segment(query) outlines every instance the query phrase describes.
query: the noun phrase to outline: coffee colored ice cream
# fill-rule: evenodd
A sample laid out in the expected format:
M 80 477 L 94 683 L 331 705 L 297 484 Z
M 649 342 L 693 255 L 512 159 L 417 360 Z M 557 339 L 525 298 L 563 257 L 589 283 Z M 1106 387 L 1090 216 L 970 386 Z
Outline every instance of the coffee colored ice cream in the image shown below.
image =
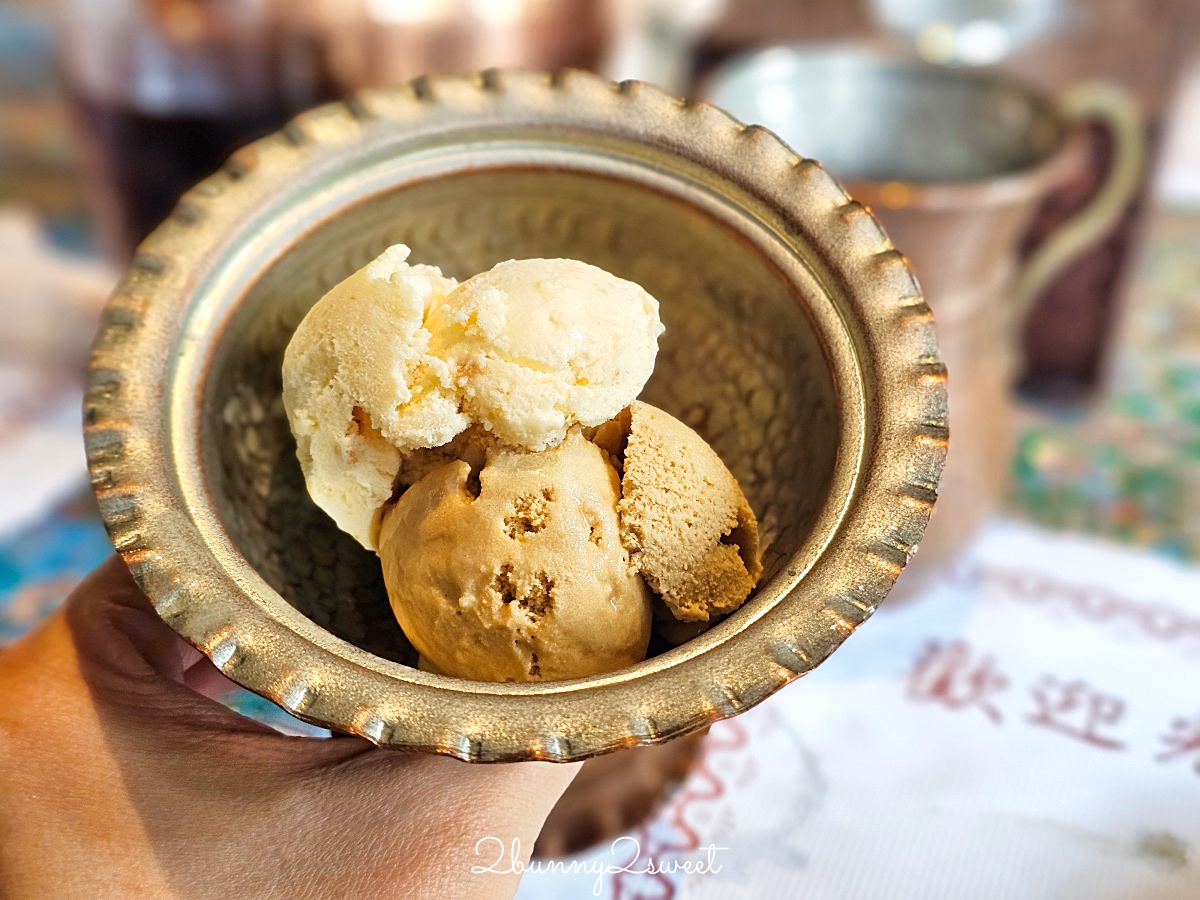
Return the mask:
M 461 439 L 446 450 L 463 458 L 446 462 L 445 450 L 429 451 L 413 485 L 384 514 L 378 549 L 393 610 L 407 636 L 433 670 L 460 677 L 505 681 L 556 680 L 612 671 L 644 658 L 650 633 L 653 589 L 669 611 L 661 631 L 669 641 L 704 630 L 685 626 L 721 618 L 740 607 L 761 574 L 756 520 L 736 481 L 712 449 L 690 427 L 653 406 L 638 401 L 586 439 L 576 428 L 559 447 L 539 452 L 481 447 L 478 440 Z
M 630 551 L 633 564 L 679 622 L 701 622 L 727 615 L 743 604 L 762 572 L 756 519 L 738 484 L 715 451 L 692 429 L 663 411 L 643 402 L 634 402 L 629 409 L 629 433 L 624 454 L 622 498 L 618 505 L 623 545 Z
M 497 448 L 489 451 L 474 487 L 471 466 L 463 460 L 442 465 L 420 480 L 383 514 L 379 551 L 388 592 L 399 623 L 418 651 L 441 672 L 459 677 L 495 681 L 554 680 L 610 672 L 644 659 L 650 635 L 650 594 L 622 545 L 617 511 L 621 483 L 603 452 L 575 431 L 557 447 L 537 453 Z

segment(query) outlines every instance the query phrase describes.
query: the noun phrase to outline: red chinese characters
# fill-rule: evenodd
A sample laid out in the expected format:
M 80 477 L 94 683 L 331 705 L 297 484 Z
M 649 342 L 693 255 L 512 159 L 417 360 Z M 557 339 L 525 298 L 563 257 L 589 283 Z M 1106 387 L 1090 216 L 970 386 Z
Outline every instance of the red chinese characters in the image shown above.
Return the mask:
M 1006 722 L 1002 702 L 1011 681 L 1000 669 L 995 656 L 974 647 L 966 641 L 931 639 L 925 643 L 908 675 L 907 696 L 911 701 L 936 703 L 951 710 L 977 709 L 996 725 Z M 1064 678 L 1044 673 L 1029 689 L 1034 708 L 1022 718 L 1026 723 L 1053 731 L 1089 746 L 1108 751 L 1127 751 L 1131 745 L 1120 732 L 1129 707 L 1122 697 L 1096 689 L 1082 678 Z M 1169 729 L 1158 737 L 1159 747 L 1153 758 L 1158 763 L 1188 762 L 1196 774 L 1200 776 L 1200 712 L 1188 717 L 1176 717 L 1171 721 Z
M 1008 688 L 1008 679 L 997 670 L 995 660 L 990 654 L 976 657 L 969 645 L 962 640 L 948 643 L 932 640 L 927 643 L 909 676 L 908 695 L 913 700 L 935 702 L 952 709 L 977 708 L 998 725 L 1003 719 L 1000 709 L 993 702 L 992 696 Z
M 1118 697 L 1097 691 L 1080 679 L 1066 681 L 1044 674 L 1031 691 L 1037 709 L 1027 717 L 1031 723 L 1051 729 L 1097 747 L 1112 750 L 1125 750 L 1124 742 L 1102 732 L 1117 725 L 1125 714 L 1125 702 Z
M 1159 762 L 1167 762 L 1190 757 L 1194 771 L 1200 775 L 1200 714 L 1189 718 L 1181 717 L 1173 720 L 1169 731 L 1159 738 L 1164 748 L 1154 759 Z

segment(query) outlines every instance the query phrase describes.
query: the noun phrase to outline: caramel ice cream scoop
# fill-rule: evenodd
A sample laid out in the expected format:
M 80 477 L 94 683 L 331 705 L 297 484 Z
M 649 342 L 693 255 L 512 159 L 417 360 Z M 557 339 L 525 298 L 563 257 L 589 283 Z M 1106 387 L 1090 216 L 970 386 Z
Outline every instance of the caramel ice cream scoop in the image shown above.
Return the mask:
M 383 515 L 379 550 L 389 596 L 398 621 L 431 670 L 466 678 L 507 681 L 556 680 L 612 671 L 641 660 L 646 654 L 654 605 L 660 610 L 658 629 L 671 644 L 693 636 L 742 605 L 761 573 L 756 519 L 733 476 L 701 437 L 677 419 L 648 404 L 635 402 L 620 416 L 595 430 L 590 441 L 576 428 L 558 448 L 539 452 L 517 451 L 467 438 L 429 455 L 428 467 L 414 470 L 422 476 Z M 454 451 L 464 455 L 460 460 L 444 462 Z M 662 599 L 652 605 L 650 588 Z
M 448 462 L 425 475 L 384 512 L 378 548 L 393 610 L 407 637 L 433 668 L 445 674 L 474 680 L 522 682 L 565 679 L 610 672 L 644 659 L 651 631 L 650 595 L 623 548 L 617 514 L 621 483 L 604 453 L 575 430 L 557 448 L 531 452 L 492 447 L 475 483 L 467 461 Z
M 693 429 L 656 407 L 636 400 L 629 408 L 621 500 L 618 505 L 622 539 L 635 566 L 652 589 L 659 594 L 674 617 L 681 622 L 703 622 L 722 617 L 739 608 L 757 582 L 762 572 L 757 521 L 737 482 L 714 450 Z

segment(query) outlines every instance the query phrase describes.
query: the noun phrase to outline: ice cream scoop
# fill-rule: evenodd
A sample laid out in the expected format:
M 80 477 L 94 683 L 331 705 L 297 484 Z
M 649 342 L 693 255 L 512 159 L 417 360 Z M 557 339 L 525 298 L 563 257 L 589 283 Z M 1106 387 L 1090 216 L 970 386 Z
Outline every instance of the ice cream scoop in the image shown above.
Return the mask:
M 762 574 L 757 520 L 737 481 L 714 450 L 694 430 L 662 410 L 642 402 L 634 402 L 623 420 L 628 434 L 623 454 L 622 498 L 618 505 L 623 543 L 637 569 L 679 622 L 705 622 L 731 613 L 743 603 Z
M 604 453 L 575 430 L 556 447 L 538 453 L 494 447 L 474 479 L 470 463 L 460 460 L 436 466 L 383 513 L 379 547 L 385 582 L 394 613 L 408 638 L 434 669 L 449 675 L 476 680 L 521 682 L 565 679 L 610 672 L 639 661 L 645 657 L 651 629 L 650 594 L 623 547 L 617 513 L 621 482 Z
M 639 285 L 582 262 L 568 259 L 507 260 L 463 283 L 445 301 L 433 307 L 426 323 L 433 335 L 431 349 L 457 372 L 461 410 L 508 446 L 537 451 L 557 444 L 572 425 L 595 426 L 613 417 L 639 394 L 653 370 L 661 326 L 658 302 Z
M 661 327 L 657 301 L 637 285 L 579 261 L 535 259 L 508 261 L 461 284 L 429 266 L 407 264 L 408 248 L 398 244 L 330 290 L 307 314 L 287 347 L 283 368 L 283 399 L 310 494 L 338 525 L 369 549 L 376 549 L 380 510 L 391 495 L 403 456 L 416 449 L 443 446 L 474 423 L 513 449 L 540 450 L 556 445 L 573 425 L 595 426 L 615 415 L 638 395 L 653 369 Z
M 450 295 L 458 284 L 433 267 L 407 264 L 408 249 L 399 244 L 331 289 L 307 313 L 287 346 L 283 366 L 283 401 L 297 445 L 297 453 L 311 497 L 345 531 L 373 550 L 378 512 L 391 495 L 403 450 L 446 444 L 471 423 L 459 406 L 451 366 L 428 351 L 432 336 L 423 323 L 430 309 Z

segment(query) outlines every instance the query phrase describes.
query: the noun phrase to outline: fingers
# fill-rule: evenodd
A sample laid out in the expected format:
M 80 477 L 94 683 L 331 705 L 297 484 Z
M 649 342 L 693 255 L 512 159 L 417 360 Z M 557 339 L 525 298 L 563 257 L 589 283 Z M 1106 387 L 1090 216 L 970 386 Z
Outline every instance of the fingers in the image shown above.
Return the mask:
M 273 733 L 270 729 L 227 709 L 209 696 L 221 696 L 220 675 L 200 651 L 188 644 L 162 621 L 119 557 L 113 556 L 90 575 L 68 597 L 65 614 L 83 680 L 99 703 L 126 711 L 132 724 L 161 725 L 164 718 L 186 726 Z M 192 684 L 207 688 L 203 691 L 194 690 Z
M 69 624 L 81 653 L 90 662 L 111 675 L 134 681 L 160 676 L 176 681 L 181 680 L 185 671 L 203 657 L 200 652 L 186 643 L 160 619 L 145 595 L 138 587 L 122 560 L 114 555 L 89 575 L 68 597 L 66 611 Z
M 216 701 L 221 701 L 240 687 L 228 678 L 205 657 L 201 658 L 184 672 L 182 682 L 188 688 L 204 696 Z
M 79 585 L 53 623 L 55 655 L 64 674 L 53 707 L 69 710 L 73 741 L 55 752 L 76 756 L 75 775 L 84 770 L 110 806 L 130 808 L 119 820 L 140 823 L 137 840 L 149 841 L 164 877 L 193 887 L 211 878 L 213 887 L 231 884 L 230 869 L 238 869 L 238 879 L 260 878 L 275 888 L 292 887 L 291 895 L 512 896 L 517 876 L 479 876 L 471 868 L 483 862 L 476 847 L 482 839 L 517 840 L 520 857 L 527 860 L 545 817 L 579 767 L 544 763 L 481 766 L 433 756 L 378 750 L 359 738 L 337 741 L 285 737 L 226 708 L 203 694 L 218 695 L 229 683 L 162 621 L 115 556 Z M 59 725 L 29 739 L 44 757 L 67 726 Z M 210 827 L 231 809 L 239 810 L 237 831 L 220 837 Z M 12 676 L 28 683 L 47 669 L 37 660 Z M 247 841 L 270 850 L 264 856 L 240 852 Z M 96 723 L 86 734 L 82 722 Z

